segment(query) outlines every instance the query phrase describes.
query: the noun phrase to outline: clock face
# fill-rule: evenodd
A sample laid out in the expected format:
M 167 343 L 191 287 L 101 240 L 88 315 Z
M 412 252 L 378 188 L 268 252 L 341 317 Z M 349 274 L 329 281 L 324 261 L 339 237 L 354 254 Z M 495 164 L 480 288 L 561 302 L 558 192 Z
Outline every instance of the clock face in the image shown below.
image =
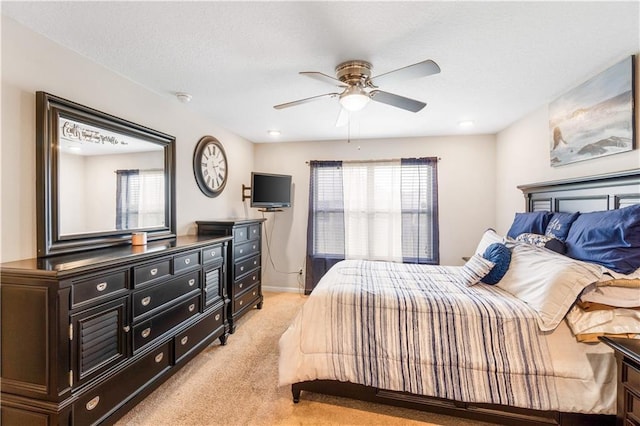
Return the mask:
M 211 136 L 205 136 L 199 142 L 194 153 L 194 172 L 198 185 L 203 193 L 210 197 L 215 197 L 223 190 L 227 180 L 228 166 L 225 152 L 220 142 Z

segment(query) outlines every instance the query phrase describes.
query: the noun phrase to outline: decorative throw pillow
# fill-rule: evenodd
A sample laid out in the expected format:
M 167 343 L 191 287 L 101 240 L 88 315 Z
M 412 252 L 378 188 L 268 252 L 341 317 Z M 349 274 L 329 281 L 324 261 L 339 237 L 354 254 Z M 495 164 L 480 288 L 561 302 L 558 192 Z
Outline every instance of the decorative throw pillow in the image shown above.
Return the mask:
M 576 220 L 580 213 L 576 212 L 577 213 L 554 213 L 549 222 L 545 231 L 545 235 L 556 238 L 561 241 L 565 241 L 568 235 L 572 223 Z
M 546 211 L 539 212 L 516 213 L 511 227 L 507 234 L 510 238 L 514 239 L 519 235 L 523 233 L 544 234 L 550 219 L 553 213 Z
M 495 264 L 478 254 L 474 254 L 461 268 L 461 274 L 464 284 L 471 286 L 476 284 L 491 271 Z
M 503 244 L 495 243 L 488 246 L 483 256 L 484 258 L 494 263 L 495 265 L 489 273 L 481 279 L 481 282 L 492 285 L 497 284 L 502 278 L 508 270 L 511 259 L 511 251 Z
M 640 268 L 640 203 L 626 207 L 613 210 L 581 213 L 571 226 L 566 242 L 567 248 L 567 255 L 573 258 L 602 265 L 616 272 L 624 274 L 630 274 Z
M 540 247 L 543 247 L 558 253 L 564 254 L 566 250 L 565 244 L 560 240 L 550 236 L 528 233 L 524 233 L 519 235 L 516 239 L 516 241 L 522 242 Z

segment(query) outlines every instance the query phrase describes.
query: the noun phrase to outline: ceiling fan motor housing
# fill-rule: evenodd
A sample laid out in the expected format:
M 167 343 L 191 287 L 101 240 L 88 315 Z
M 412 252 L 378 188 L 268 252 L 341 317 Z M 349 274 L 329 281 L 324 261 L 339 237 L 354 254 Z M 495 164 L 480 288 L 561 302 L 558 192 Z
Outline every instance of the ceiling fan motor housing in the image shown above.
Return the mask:
M 337 79 L 345 83 L 350 86 L 355 85 L 364 86 L 371 75 L 372 65 L 368 62 L 360 60 L 351 60 L 339 64 L 335 69 Z

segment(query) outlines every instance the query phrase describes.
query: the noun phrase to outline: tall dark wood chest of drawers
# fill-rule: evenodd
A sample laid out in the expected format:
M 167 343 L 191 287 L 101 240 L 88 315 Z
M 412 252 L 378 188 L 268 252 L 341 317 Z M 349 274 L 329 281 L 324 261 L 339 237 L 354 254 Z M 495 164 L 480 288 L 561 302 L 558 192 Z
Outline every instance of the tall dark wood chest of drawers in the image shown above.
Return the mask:
M 233 236 L 233 240 L 229 243 L 227 289 L 230 299 L 228 310 L 228 316 L 231 334 L 235 331 L 236 323 L 238 319 L 253 307 L 262 308 L 263 300 L 261 285 L 261 267 L 262 223 L 267 219 L 227 219 L 229 220 L 197 221 L 198 234 L 204 236 Z
M 623 339 L 619 338 L 599 337 L 603 342 L 614 349 L 617 363 L 617 405 L 616 424 L 620 426 L 640 426 L 640 340 L 636 339 Z
M 229 333 L 227 317 L 226 260 L 228 238 L 189 236 L 150 243 L 139 247 L 127 245 L 52 257 L 4 263 L 0 266 L 1 290 L 1 352 L 2 382 L 1 425 L 86 425 L 114 421 L 141 400 L 211 342 L 218 338 L 224 344 Z

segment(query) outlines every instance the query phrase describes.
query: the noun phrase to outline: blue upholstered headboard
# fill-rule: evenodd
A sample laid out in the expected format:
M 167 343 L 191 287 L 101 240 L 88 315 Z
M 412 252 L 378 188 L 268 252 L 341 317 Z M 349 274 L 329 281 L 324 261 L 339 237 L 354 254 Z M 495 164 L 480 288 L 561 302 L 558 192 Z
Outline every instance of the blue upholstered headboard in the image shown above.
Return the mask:
M 589 212 L 616 209 L 631 205 L 640 203 L 640 168 L 627 171 L 595 176 L 565 180 L 522 185 L 518 186 L 525 196 L 526 211 L 580 212 L 584 213 Z

